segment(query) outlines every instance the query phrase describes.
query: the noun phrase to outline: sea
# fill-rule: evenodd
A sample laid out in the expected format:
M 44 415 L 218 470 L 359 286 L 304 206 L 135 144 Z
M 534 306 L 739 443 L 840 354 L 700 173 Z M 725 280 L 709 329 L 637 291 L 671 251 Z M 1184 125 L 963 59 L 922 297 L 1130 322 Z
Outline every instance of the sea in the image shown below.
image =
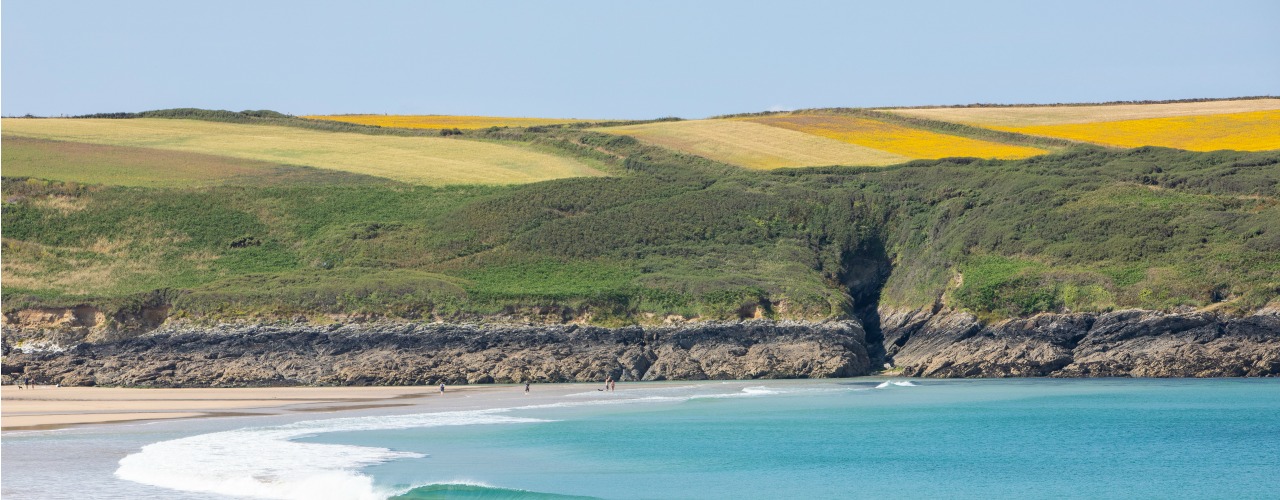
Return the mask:
M 467 499 L 946 498 L 1280 498 L 1280 379 L 1086 379 L 942 380 L 855 378 L 827 380 L 623 383 L 612 393 L 584 385 L 546 403 L 435 412 L 421 405 L 338 413 L 209 418 L 93 426 L 50 431 L 13 431 L 3 433 L 0 496 L 6 499 L 170 498 L 175 499 L 273 498 L 278 499 Z

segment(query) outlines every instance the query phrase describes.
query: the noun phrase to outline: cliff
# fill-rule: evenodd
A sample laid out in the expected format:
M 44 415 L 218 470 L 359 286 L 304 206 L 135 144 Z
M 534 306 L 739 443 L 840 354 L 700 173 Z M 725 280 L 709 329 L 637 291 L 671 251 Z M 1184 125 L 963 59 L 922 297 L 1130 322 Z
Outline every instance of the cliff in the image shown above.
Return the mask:
M 1211 377 L 1280 375 L 1280 311 L 1268 308 L 1249 316 L 1229 316 L 1208 312 L 1162 312 L 1131 310 L 1099 314 L 1045 314 L 984 325 L 971 314 L 948 309 L 928 310 L 881 310 L 883 341 L 887 358 L 907 376 L 934 377 Z
M 251 326 L 216 328 L 164 327 L 138 337 L 65 347 L 47 343 L 38 348 L 16 348 L 5 343 L 4 374 L 23 373 L 46 384 L 178 387 L 302 385 L 410 385 L 444 383 L 578 382 L 601 381 L 607 376 L 622 380 L 797 378 L 847 377 L 868 374 L 869 364 L 863 330 L 855 320 L 823 323 L 746 321 L 655 328 L 627 327 L 614 329 L 571 325 L 531 326 L 480 326 L 433 324 L 355 324 L 330 326 Z

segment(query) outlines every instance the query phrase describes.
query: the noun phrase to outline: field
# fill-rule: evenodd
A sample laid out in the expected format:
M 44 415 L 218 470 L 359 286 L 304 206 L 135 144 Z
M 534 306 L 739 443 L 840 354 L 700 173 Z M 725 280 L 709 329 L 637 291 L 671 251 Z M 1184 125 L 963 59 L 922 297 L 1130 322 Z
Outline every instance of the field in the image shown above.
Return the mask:
M 75 183 L 146 187 L 199 187 L 231 183 L 246 184 L 329 181 L 357 182 L 386 180 L 342 172 L 302 167 L 293 167 L 258 161 L 203 154 L 135 147 L 101 145 L 10 136 L 4 136 L 2 156 L 5 177 L 27 177 Z
M 902 115 L 988 127 L 1017 127 L 1130 120 L 1249 112 L 1258 111 L 1280 110 L 1280 99 L 1268 98 L 1264 99 L 1230 100 L 1152 104 L 1136 104 L 1061 106 L 962 107 L 901 109 L 890 109 L 886 111 Z
M 334 121 L 383 127 L 435 129 L 480 129 L 492 127 L 519 127 L 597 121 L 597 120 L 540 118 L 436 115 L 309 115 L 302 118 Z
M 528 149 L 516 144 L 509 145 L 452 138 L 383 136 L 310 130 L 293 127 L 236 124 L 191 120 L 161 119 L 3 119 L 6 147 L 11 136 L 222 156 L 277 164 L 312 167 L 353 173 L 424 185 L 469 184 L 519 184 L 559 178 L 604 175 L 599 171 L 576 160 Z
M 599 132 L 632 136 L 644 142 L 708 158 L 714 160 L 753 169 L 770 169 L 790 167 L 838 165 L 881 166 L 904 162 L 911 158 L 879 150 L 801 132 L 740 120 L 713 119 L 669 122 L 592 129 Z
M 1009 159 L 1019 159 L 1048 153 L 1041 149 L 1006 144 L 932 132 L 860 117 L 831 114 L 784 114 L 740 119 L 743 120 L 829 138 L 914 159 L 935 159 L 947 157 L 971 157 Z
M 992 127 L 997 129 L 1026 134 L 1054 137 L 1118 147 L 1160 146 L 1195 151 L 1212 151 L 1226 149 L 1244 151 L 1280 150 L 1280 109 L 1239 113 L 1140 119 L 1102 122 L 1012 127 Z

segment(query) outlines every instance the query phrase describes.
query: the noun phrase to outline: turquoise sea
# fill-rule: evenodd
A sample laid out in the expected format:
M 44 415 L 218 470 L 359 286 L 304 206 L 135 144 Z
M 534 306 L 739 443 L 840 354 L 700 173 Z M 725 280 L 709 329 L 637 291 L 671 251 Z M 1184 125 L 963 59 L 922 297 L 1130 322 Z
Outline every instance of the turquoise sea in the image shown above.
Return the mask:
M 552 402 L 504 408 L 440 412 L 381 409 L 327 419 L 316 415 L 207 419 L 5 434 L 3 441 L 3 498 L 566 498 L 1280 498 L 1280 379 L 1165 380 L 957 380 L 849 379 L 837 380 L 620 384 L 615 394 L 585 386 Z

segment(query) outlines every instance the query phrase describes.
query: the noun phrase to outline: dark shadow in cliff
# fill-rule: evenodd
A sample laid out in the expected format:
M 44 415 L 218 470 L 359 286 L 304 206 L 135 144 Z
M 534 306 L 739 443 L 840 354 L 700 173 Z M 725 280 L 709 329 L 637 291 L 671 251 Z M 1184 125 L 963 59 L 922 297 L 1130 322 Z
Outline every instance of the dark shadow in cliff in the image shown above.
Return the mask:
M 841 280 L 853 301 L 847 313 L 860 321 L 866 333 L 866 344 L 872 368 L 877 370 L 886 360 L 886 354 L 883 344 L 883 333 L 880 325 L 881 321 L 878 309 L 881 292 L 892 271 L 892 263 L 885 250 L 884 242 L 880 237 L 864 241 L 858 250 L 846 252 L 843 257 Z

